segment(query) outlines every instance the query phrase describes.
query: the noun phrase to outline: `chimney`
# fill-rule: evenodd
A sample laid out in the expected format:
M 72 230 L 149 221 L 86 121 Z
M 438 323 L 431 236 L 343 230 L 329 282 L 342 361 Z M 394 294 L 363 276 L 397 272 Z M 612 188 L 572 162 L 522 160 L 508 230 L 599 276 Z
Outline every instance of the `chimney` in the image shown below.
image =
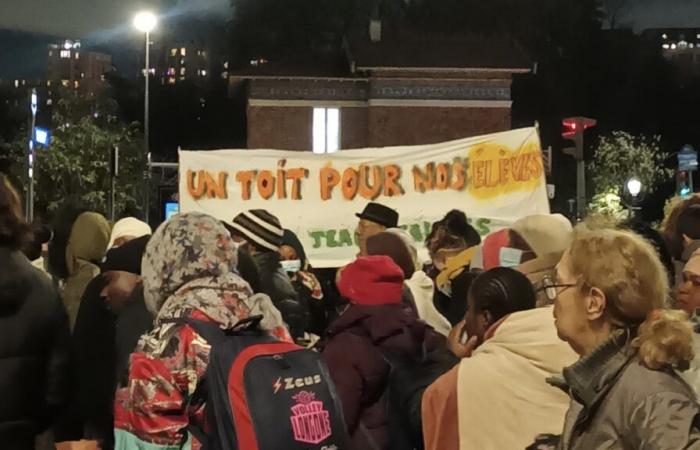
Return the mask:
M 369 33 L 371 42 L 376 43 L 381 41 L 382 21 L 378 19 L 371 19 L 369 26 Z

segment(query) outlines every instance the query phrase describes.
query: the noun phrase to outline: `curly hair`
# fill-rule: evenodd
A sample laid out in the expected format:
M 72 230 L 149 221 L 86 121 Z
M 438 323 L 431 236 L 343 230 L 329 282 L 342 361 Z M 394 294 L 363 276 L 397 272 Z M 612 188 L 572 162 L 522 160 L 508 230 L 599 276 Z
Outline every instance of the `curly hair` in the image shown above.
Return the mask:
M 667 306 L 669 295 L 669 280 L 665 269 L 652 245 L 642 237 L 630 231 L 610 229 L 591 229 L 584 226 L 576 228 L 574 241 L 569 251 L 573 272 L 579 280 L 583 293 L 595 287 L 604 293 L 606 299 L 605 318 L 614 328 L 639 328 L 639 332 L 633 344 L 638 350 L 639 360 L 651 370 L 667 366 L 681 369 L 686 368 L 692 358 L 692 334 L 687 326 L 687 317 L 669 312 L 659 312 Z
M 22 202 L 18 193 L 5 175 L 0 174 L 0 246 L 18 249 L 31 239 L 31 228 L 22 215 Z

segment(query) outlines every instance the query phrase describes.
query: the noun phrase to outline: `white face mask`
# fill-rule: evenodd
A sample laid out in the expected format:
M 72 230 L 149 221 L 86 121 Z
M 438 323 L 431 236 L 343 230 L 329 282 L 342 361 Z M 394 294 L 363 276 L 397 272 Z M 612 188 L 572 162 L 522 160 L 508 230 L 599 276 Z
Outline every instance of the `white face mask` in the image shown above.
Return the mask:
M 515 248 L 504 247 L 500 249 L 499 258 L 499 267 L 515 267 L 520 265 L 523 253 L 523 251 Z
M 295 273 L 300 271 L 301 269 L 301 261 L 298 259 L 294 260 L 284 260 L 280 261 L 282 267 L 285 272 L 290 273 Z

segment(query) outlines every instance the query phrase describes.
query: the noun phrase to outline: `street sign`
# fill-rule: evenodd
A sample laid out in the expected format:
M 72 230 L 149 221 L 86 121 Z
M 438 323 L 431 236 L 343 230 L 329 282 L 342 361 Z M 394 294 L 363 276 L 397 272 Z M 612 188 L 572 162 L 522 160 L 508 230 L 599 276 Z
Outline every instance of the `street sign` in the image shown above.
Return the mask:
M 35 144 L 45 146 L 43 147 L 48 147 L 50 142 L 51 135 L 49 130 L 39 127 L 35 127 L 34 132 L 34 140 L 33 138 Z
M 693 171 L 697 170 L 698 166 L 698 156 L 697 151 L 695 151 L 693 147 L 689 145 L 685 145 L 677 154 L 678 162 L 678 171 Z

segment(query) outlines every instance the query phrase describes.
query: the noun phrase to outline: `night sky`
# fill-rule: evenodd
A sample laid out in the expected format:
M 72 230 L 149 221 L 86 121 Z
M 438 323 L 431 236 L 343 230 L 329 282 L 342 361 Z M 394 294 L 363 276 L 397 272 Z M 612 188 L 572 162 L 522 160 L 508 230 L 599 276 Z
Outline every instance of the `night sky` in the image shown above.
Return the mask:
M 5 28 L 39 32 L 59 36 L 84 37 L 88 35 L 103 35 L 106 39 L 115 34 L 122 34 L 129 31 L 130 19 L 134 12 L 142 8 L 147 2 L 136 0 L 0 0 L 0 28 Z M 637 30 L 651 27 L 700 27 L 700 0 L 628 0 L 630 10 L 623 22 L 632 23 Z M 188 14 L 205 12 L 215 12 L 225 15 L 230 15 L 229 0 L 176 0 L 169 2 L 181 5 L 167 10 L 168 14 Z

